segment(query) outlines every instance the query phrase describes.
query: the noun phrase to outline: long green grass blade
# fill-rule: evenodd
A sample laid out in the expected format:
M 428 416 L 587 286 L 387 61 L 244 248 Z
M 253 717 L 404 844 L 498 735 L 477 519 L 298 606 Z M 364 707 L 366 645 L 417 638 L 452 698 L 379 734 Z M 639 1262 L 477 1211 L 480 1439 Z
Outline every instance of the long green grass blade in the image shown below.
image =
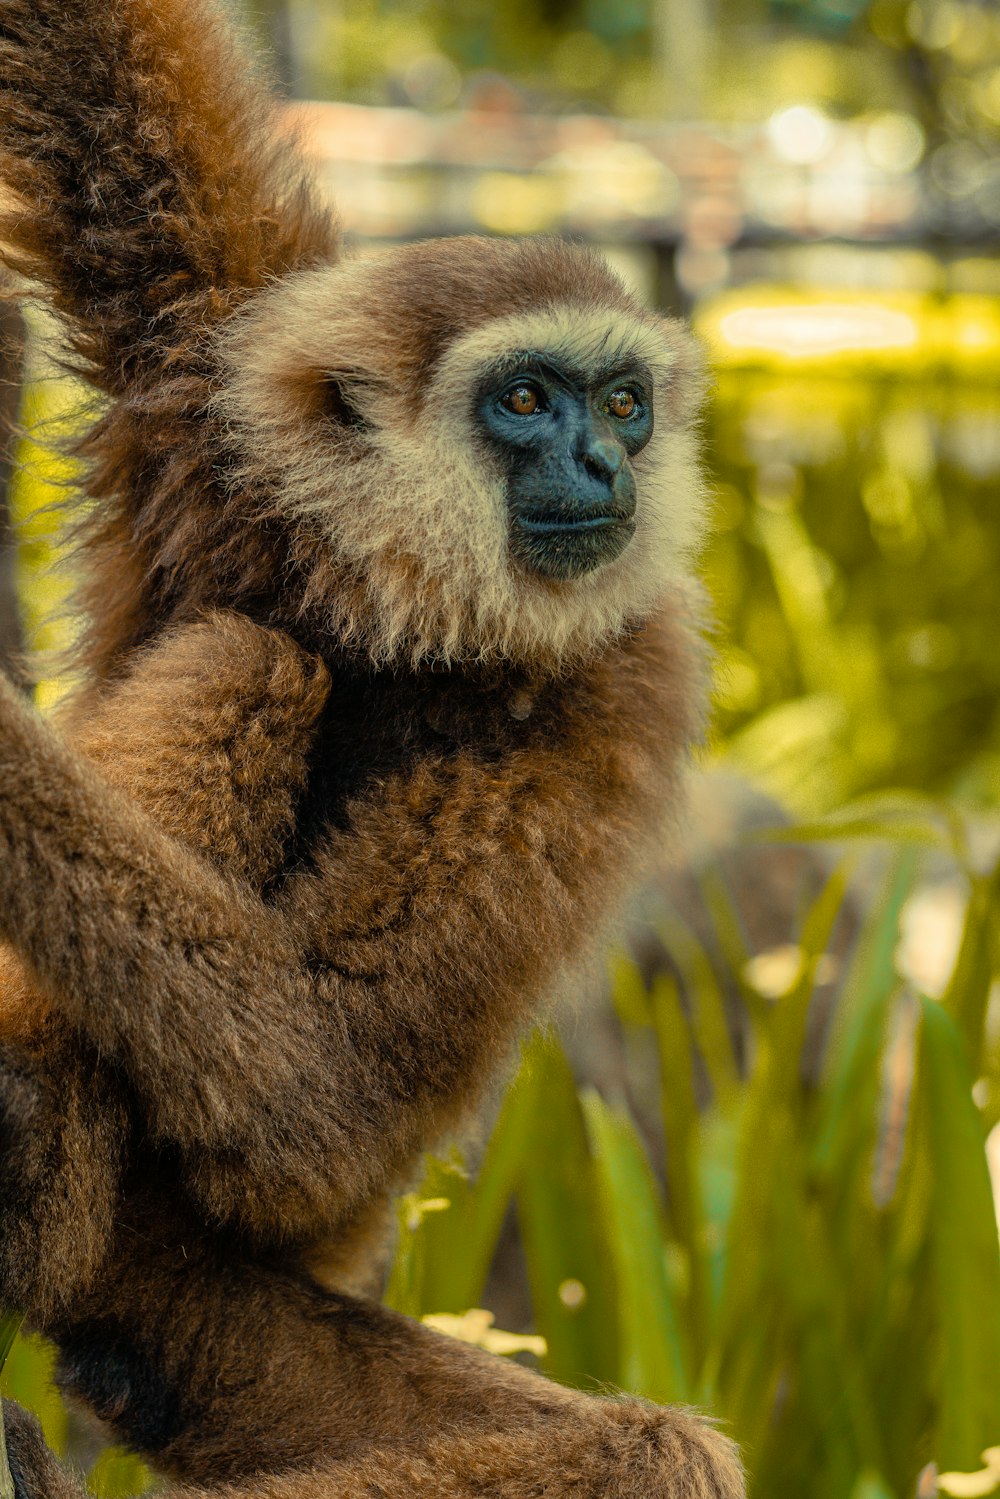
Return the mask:
M 939 1002 L 922 1001 L 921 1077 L 926 1091 L 930 1153 L 934 1172 L 930 1235 L 933 1255 L 940 1337 L 940 1384 L 935 1457 L 941 1470 L 973 1471 L 980 1466 L 980 1455 L 987 1447 L 1000 1445 L 1000 1255 L 991 1187 L 983 1145 L 981 1120 L 971 1096 L 972 1082 L 959 1030 Z
M 945 1007 L 955 1019 L 964 1038 L 969 1065 L 974 1077 L 978 1076 L 982 1060 L 984 1028 L 992 981 L 995 934 L 1000 915 L 996 880 L 974 875 L 972 882 L 959 951 L 953 973 L 943 1000 Z
M 16 1338 L 23 1319 L 19 1313 L 0 1314 L 0 1371 L 1 1373 Z
M 700 1366 L 705 1353 L 712 1300 L 711 1268 L 707 1262 L 709 1250 L 701 1183 L 697 1168 L 697 1143 L 701 1125 L 695 1099 L 691 1030 L 681 1003 L 677 982 L 670 976 L 657 977 L 652 1000 L 661 1072 L 661 1108 L 665 1140 L 665 1169 L 670 1233 L 686 1257 L 690 1284 L 688 1300 L 688 1331 L 696 1363 Z
M 666 911 L 657 924 L 662 941 L 684 976 L 686 999 L 689 1005 L 694 1040 L 709 1076 L 716 1099 L 723 1105 L 732 1098 L 740 1080 L 719 980 L 711 959 L 691 927 L 676 912 Z
M 690 1385 L 680 1331 L 681 1322 L 667 1268 L 662 1211 L 649 1163 L 630 1119 L 611 1109 L 591 1090 L 581 1100 L 597 1174 L 612 1253 L 615 1259 L 621 1335 L 620 1382 L 628 1390 L 662 1402 L 690 1399 Z
M 869 1119 L 876 1104 L 879 1075 L 878 1061 L 883 1044 L 888 1014 L 897 985 L 894 957 L 898 939 L 900 914 L 912 887 L 918 860 L 913 850 L 899 850 L 894 855 L 884 893 L 867 923 L 845 985 L 840 1011 L 834 1031 L 824 1097 L 824 1121 L 814 1152 L 814 1163 L 820 1171 L 833 1172 L 851 1150 L 860 1119 Z
M 607 1242 L 602 1204 L 573 1076 L 561 1049 L 551 1048 L 540 1080 L 539 1099 L 531 1151 L 526 1156 L 517 1191 L 518 1214 L 536 1328 L 547 1342 L 546 1370 L 562 1382 L 590 1386 L 596 1380 L 613 1383 L 618 1373 L 618 1343 L 614 1293 L 614 1268 Z

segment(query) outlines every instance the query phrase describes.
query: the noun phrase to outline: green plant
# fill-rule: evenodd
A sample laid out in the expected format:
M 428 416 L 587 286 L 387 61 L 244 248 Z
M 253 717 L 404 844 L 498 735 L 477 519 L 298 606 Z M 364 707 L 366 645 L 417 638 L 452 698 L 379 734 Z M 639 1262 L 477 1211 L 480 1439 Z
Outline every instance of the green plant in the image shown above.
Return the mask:
M 777 1498 L 910 1497 L 925 1463 L 965 1472 L 981 1468 L 980 1454 L 1000 1439 L 1000 1253 L 984 1148 L 984 1111 L 973 1101 L 971 1060 L 981 1046 L 983 949 L 1000 915 L 995 874 L 984 897 L 970 899 L 956 975 L 941 1002 L 914 994 L 894 972 L 899 920 L 921 866 L 912 845 L 893 846 L 839 994 L 834 1024 L 818 1082 L 804 1081 L 801 1060 L 816 975 L 847 887 L 847 869 L 838 869 L 801 925 L 799 975 L 783 997 L 768 1001 L 743 982 L 753 1038 L 748 1076 L 738 1078 L 717 991 L 702 985 L 689 1015 L 665 978 L 647 994 L 634 970 L 618 964 L 617 998 L 624 1025 L 654 1034 L 661 1059 L 665 1173 L 659 1179 L 633 1120 L 592 1092 L 579 1098 L 554 1040 L 534 1039 L 486 1150 L 481 1171 L 470 1183 L 453 1163 L 430 1163 L 425 1191 L 436 1200 L 433 1215 L 409 1208 L 395 1271 L 406 1265 L 407 1309 L 416 1314 L 477 1304 L 508 1196 L 517 1212 L 536 1325 L 547 1340 L 546 1369 L 583 1385 L 605 1381 L 651 1398 L 702 1401 L 723 1416 L 746 1450 L 756 1492 Z M 889 832 L 893 820 L 878 822 L 841 818 L 821 831 L 842 838 Z M 714 1093 L 707 1108 L 696 1108 L 691 1055 L 704 1057 Z M 910 819 L 910 837 L 936 840 L 941 826 Z

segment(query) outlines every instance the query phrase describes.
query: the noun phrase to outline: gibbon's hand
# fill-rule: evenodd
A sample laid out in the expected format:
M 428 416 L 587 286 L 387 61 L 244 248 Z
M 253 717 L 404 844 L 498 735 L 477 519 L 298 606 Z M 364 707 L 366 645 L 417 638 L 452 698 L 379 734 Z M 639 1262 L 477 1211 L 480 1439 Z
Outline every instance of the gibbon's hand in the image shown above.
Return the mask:
M 422 759 L 414 770 L 389 777 L 348 809 L 347 826 L 330 832 L 310 868 L 291 875 L 273 907 L 166 834 L 54 734 L 5 684 L 0 694 L 0 929 L 30 966 L 53 1005 L 130 1074 L 154 1131 L 192 1154 L 192 1186 L 213 1213 L 249 1217 L 256 1226 L 319 1232 L 385 1187 L 431 1135 L 451 1124 L 521 1027 L 545 986 L 602 920 L 620 867 L 631 868 L 675 789 L 680 747 L 695 731 L 691 676 L 699 670 L 687 626 L 665 610 L 657 622 L 566 684 L 554 684 L 524 726 L 523 743 L 500 760 L 470 747 Z

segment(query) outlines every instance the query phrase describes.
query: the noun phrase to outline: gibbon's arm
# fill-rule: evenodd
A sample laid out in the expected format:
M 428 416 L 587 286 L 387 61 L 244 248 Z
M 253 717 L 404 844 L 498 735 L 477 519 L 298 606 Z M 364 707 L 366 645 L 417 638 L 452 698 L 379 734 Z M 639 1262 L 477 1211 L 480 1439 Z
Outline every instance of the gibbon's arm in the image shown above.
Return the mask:
M 49 291 L 55 310 L 68 324 L 72 346 L 88 379 L 112 397 L 136 395 L 136 386 L 190 367 L 203 332 L 243 294 L 275 275 L 336 256 L 336 231 L 328 210 L 313 203 L 306 174 L 287 135 L 275 130 L 273 104 L 215 9 L 194 0 L 4 0 L 0 7 L 0 179 L 16 196 L 18 206 L 0 221 L 3 258 Z
M 99 770 L 104 781 L 126 793 L 162 830 L 227 873 L 241 877 L 257 892 L 281 868 L 306 782 L 319 718 L 329 693 L 329 675 L 321 660 L 302 649 L 284 632 L 262 627 L 235 612 L 215 611 L 195 622 L 169 631 L 131 658 L 129 675 L 105 692 L 95 708 L 79 726 L 67 724 L 69 738 Z
M 64 730 L 74 745 L 97 767 L 104 782 L 125 792 L 162 830 L 259 891 L 280 868 L 305 784 L 318 721 L 328 694 L 329 678 L 324 665 L 282 632 L 260 627 L 239 614 L 216 611 L 193 623 L 171 630 L 133 657 L 129 676 L 106 690 L 84 719 L 77 711 L 65 716 Z M 0 1043 L 32 1036 L 49 1008 L 13 950 L 0 946 Z
M 0 924 L 55 1006 L 128 1070 L 154 1129 L 190 1152 L 193 1187 L 213 1211 L 289 1232 L 318 1233 L 371 1198 L 476 1092 L 566 958 L 583 950 L 672 793 L 684 751 L 698 727 L 700 653 L 687 625 L 667 615 L 538 706 L 525 725 L 523 745 L 498 761 L 473 747 L 427 757 L 351 806 L 348 828 L 333 832 L 312 869 L 292 875 L 274 908 L 167 836 L 59 740 L 6 685 L 0 695 Z

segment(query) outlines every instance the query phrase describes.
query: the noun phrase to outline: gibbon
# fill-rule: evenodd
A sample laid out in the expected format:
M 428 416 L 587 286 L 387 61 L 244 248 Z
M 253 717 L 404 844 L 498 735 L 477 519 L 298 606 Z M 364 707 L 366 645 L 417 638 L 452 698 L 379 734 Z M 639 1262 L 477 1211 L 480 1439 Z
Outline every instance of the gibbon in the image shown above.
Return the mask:
M 597 257 L 559 242 L 444 241 L 352 261 L 265 94 L 218 16 L 190 0 L 0 0 L 0 176 L 12 206 L 0 226 L 4 259 L 63 322 L 67 359 L 96 392 L 79 455 L 84 466 L 82 686 L 52 726 L 0 682 L 0 1297 L 59 1346 L 61 1383 L 184 1489 L 291 1496 L 594 1496 L 734 1499 L 744 1491 L 733 1444 L 692 1413 L 568 1391 L 387 1312 L 376 1301 L 391 1195 L 414 1176 L 421 1152 L 467 1116 L 554 985 L 597 939 L 679 801 L 684 760 L 702 719 L 705 667 L 693 562 L 705 524 L 694 429 L 702 377 L 686 333 L 638 307 Z M 10 1461 L 21 1499 L 76 1490 L 23 1414 L 8 1406 Z

